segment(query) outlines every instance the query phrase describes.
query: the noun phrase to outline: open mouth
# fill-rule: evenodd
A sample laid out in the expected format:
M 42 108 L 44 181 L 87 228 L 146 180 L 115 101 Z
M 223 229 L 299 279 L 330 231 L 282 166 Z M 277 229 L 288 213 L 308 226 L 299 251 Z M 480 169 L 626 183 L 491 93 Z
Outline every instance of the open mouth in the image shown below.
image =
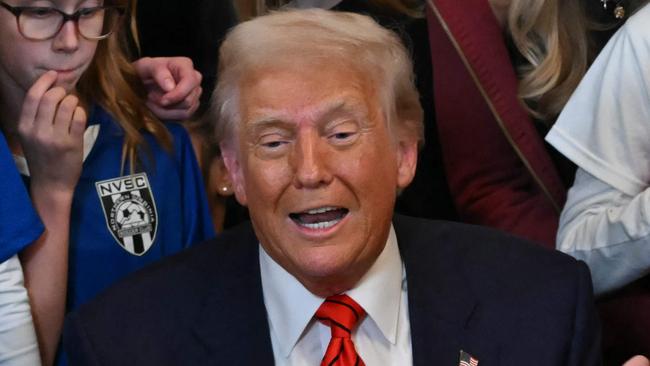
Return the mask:
M 289 217 L 298 225 L 312 230 L 321 229 L 326 229 L 334 226 L 344 218 L 348 214 L 349 210 L 345 208 L 335 207 L 322 207 L 308 210 L 301 212 L 289 214 Z

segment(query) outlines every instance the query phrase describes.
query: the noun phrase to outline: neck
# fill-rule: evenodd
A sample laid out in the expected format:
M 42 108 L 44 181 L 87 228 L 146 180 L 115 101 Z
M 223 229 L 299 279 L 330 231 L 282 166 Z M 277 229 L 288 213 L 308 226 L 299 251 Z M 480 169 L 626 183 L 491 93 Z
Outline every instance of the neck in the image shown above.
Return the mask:
M 384 247 L 374 256 L 362 262 L 355 263 L 346 270 L 334 275 L 329 275 L 321 277 L 304 276 L 294 275 L 299 282 L 309 291 L 315 295 L 325 298 L 329 296 L 343 293 L 352 289 L 357 285 L 370 269 L 377 259 Z
M 305 288 L 315 295 L 324 298 L 343 293 L 355 287 L 357 283 L 361 280 L 362 276 L 356 276 L 352 278 L 347 277 L 336 280 L 337 279 L 332 279 L 313 281 L 307 281 L 303 279 L 299 279 Z

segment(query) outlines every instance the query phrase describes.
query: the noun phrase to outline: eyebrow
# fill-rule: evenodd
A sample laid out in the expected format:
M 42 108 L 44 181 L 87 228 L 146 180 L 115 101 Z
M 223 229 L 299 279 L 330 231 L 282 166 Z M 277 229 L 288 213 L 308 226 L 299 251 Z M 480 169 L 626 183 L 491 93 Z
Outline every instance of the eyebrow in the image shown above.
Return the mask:
M 53 0 L 23 0 L 19 2 L 18 6 L 35 7 L 52 7 L 57 9 L 61 9 L 62 7 L 61 1 Z M 74 7 L 77 8 L 81 5 L 85 3 L 90 2 L 97 3 L 94 5 L 102 5 L 104 2 L 100 0 L 92 1 L 94 0 L 76 0 L 74 3 Z M 38 2 L 43 4 L 35 5 L 33 4 Z
M 368 111 L 365 111 L 365 105 L 353 99 L 352 102 L 338 98 L 326 104 L 314 113 L 317 121 L 323 120 L 333 115 L 348 113 L 359 117 L 363 117 L 367 116 Z M 286 128 L 292 124 L 282 111 L 278 113 L 274 111 L 259 118 L 255 118 L 246 123 L 246 130 L 251 131 L 257 131 L 261 129 L 272 127 Z M 357 106 L 363 106 L 363 113 L 361 116 L 356 107 Z

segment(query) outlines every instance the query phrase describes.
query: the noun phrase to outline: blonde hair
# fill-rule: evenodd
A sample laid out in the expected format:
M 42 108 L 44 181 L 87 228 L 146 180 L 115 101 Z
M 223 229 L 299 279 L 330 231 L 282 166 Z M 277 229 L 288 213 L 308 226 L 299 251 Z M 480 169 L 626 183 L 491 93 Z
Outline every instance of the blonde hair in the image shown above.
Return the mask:
M 127 160 L 132 171 L 135 169 L 139 148 L 145 143 L 142 131 L 150 132 L 158 142 L 166 149 L 171 149 L 171 135 L 162 122 L 157 119 L 145 105 L 146 92 L 128 57 L 129 31 L 132 24 L 131 12 L 135 1 L 123 0 L 106 1 L 106 5 L 113 5 L 125 7 L 127 13 L 120 19 L 120 23 L 115 32 L 106 39 L 99 41 L 95 55 L 88 69 L 80 79 L 77 86 L 80 96 L 88 102 L 93 102 L 98 104 L 111 114 L 124 131 L 125 135 L 122 156 L 122 168 Z
M 423 17 L 424 2 L 419 0 L 366 0 L 370 5 L 378 7 L 394 13 L 407 15 L 416 18 Z M 265 13 L 270 10 L 276 10 L 284 6 L 290 2 L 290 0 L 256 0 L 255 8 L 257 9 L 259 14 Z
M 379 92 L 388 126 L 402 136 L 407 135 L 423 142 L 422 111 L 408 54 L 397 35 L 379 25 L 369 17 L 353 13 L 335 12 L 319 9 L 277 11 L 240 24 L 229 33 L 220 48 L 219 81 L 213 94 L 211 116 L 217 122 L 216 129 L 218 143 L 233 139 L 240 116 L 238 102 L 239 84 L 246 75 L 271 67 L 288 67 L 324 62 L 355 70 L 370 78 Z
M 579 1 L 555 0 L 512 0 L 509 8 L 508 27 L 513 41 L 518 50 L 530 64 L 519 69 L 519 95 L 532 115 L 551 124 L 564 106 L 588 68 L 593 53 L 590 48 L 588 34 L 589 25 L 584 10 Z

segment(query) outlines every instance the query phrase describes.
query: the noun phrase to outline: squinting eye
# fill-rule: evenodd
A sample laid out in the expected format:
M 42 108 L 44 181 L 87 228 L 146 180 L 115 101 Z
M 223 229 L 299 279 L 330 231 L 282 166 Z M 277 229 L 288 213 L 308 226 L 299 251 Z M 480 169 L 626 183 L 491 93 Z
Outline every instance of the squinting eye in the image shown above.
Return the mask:
M 359 136 L 358 131 L 349 129 L 345 129 L 347 130 L 334 132 L 328 135 L 328 139 L 333 145 L 346 146 L 355 142 Z
M 345 139 L 350 137 L 354 134 L 351 132 L 340 132 L 335 134 L 331 136 L 336 139 Z
M 96 15 L 102 9 L 98 7 L 91 7 L 89 8 L 82 8 L 77 11 L 80 15 L 80 17 L 92 17 Z
M 260 144 L 264 147 L 274 149 L 272 148 L 277 148 L 287 143 L 284 141 L 270 141 L 272 142 L 267 142 Z
M 56 15 L 57 13 L 53 8 L 43 7 L 34 7 L 36 8 L 31 8 L 27 9 L 24 11 L 24 15 L 29 17 L 32 18 L 47 18 Z
M 283 157 L 288 150 L 286 149 L 290 142 L 287 138 L 282 136 L 273 134 L 269 136 L 264 136 L 259 139 L 256 145 L 255 154 L 259 157 L 263 159 L 273 159 Z
M 266 150 L 273 151 L 279 149 L 288 143 L 287 138 L 281 134 L 274 133 L 270 133 L 260 137 L 257 143 L 259 146 Z

